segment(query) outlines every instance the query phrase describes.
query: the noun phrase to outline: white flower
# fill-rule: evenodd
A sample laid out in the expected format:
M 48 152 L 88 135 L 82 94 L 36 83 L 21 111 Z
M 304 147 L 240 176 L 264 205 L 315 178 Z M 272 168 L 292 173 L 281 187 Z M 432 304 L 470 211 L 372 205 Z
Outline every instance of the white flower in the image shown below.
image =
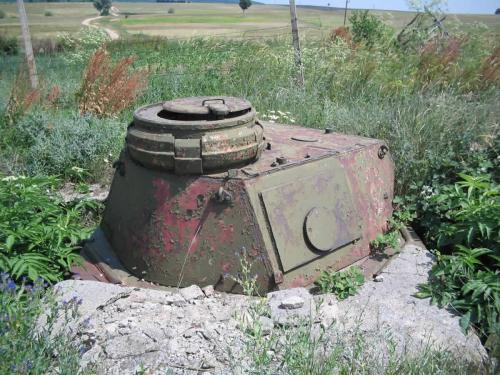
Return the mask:
M 14 181 L 18 180 L 18 177 L 14 176 L 9 176 L 2 178 L 1 182 L 2 181 L 6 182 L 10 181 Z
M 84 169 L 76 166 L 74 166 L 70 169 L 73 171 L 77 173 L 79 173 L 79 174 L 84 172 Z

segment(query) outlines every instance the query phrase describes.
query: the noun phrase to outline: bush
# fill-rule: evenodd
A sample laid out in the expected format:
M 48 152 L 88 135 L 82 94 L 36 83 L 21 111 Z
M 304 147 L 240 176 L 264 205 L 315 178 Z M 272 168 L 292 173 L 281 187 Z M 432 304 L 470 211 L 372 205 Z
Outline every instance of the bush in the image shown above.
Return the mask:
M 15 279 L 19 280 L 24 277 L 34 281 L 41 277 L 48 281 L 53 282 L 62 280 L 73 264 L 81 259 L 77 253 L 80 243 L 90 235 L 92 228 L 85 226 L 83 218 L 87 211 L 98 209 L 98 204 L 91 201 L 82 201 L 74 203 L 63 203 L 56 193 L 60 181 L 53 177 L 37 177 L 31 178 L 10 176 L 1 178 L 0 183 L 0 270 L 11 274 Z
M 5 11 L 0 9 L 0 19 L 2 19 L 6 18 L 6 13 Z
M 10 37 L 3 34 L 0 34 L 0 56 L 3 55 L 17 55 L 19 51 L 19 48 L 17 38 L 14 37 Z
M 18 146 L 24 158 L 26 172 L 31 175 L 46 175 L 57 174 L 68 178 L 73 174 L 72 169 L 76 167 L 91 171 L 98 171 L 102 173 L 110 159 L 117 156 L 123 141 L 125 127 L 116 120 L 101 120 L 91 116 L 81 116 L 76 113 L 68 113 L 53 114 L 43 111 L 33 113 L 19 121 L 15 126 L 13 140 Z
M 60 34 L 58 37 L 58 44 L 60 44 L 62 50 L 66 53 L 62 56 L 67 63 L 74 65 L 81 65 L 85 64 L 93 53 L 111 39 L 104 30 L 96 28 L 87 27 L 80 30 L 76 35 L 64 34 Z
M 85 349 L 75 339 L 71 326 L 78 320 L 77 307 L 80 301 L 76 297 L 59 305 L 55 300 L 55 293 L 51 291 L 44 293 L 45 286 L 42 280 L 38 280 L 32 285 L 23 284 L 18 286 L 5 274 L 0 274 L 0 374 L 58 374 L 62 375 L 87 374 L 91 368 L 79 372 L 79 361 Z M 42 314 L 44 318 L 45 324 L 38 324 Z M 56 330 L 56 326 L 61 328 Z
M 417 213 L 416 227 L 429 248 L 436 249 L 437 262 L 431 271 L 429 282 L 420 286 L 419 298 L 431 297 L 432 301 L 442 307 L 448 307 L 462 314 L 460 324 L 465 331 L 474 326 L 485 344 L 496 356 L 500 356 L 500 287 L 498 282 L 500 278 L 500 221 L 500 189 L 497 181 L 499 168 L 498 143 L 486 150 L 475 150 L 474 156 L 467 166 L 451 163 L 437 171 L 430 185 L 421 186 L 419 193 L 409 199 Z M 455 176 L 452 171 L 460 168 L 464 171 Z
M 443 307 L 450 306 L 464 314 L 461 320 L 461 325 L 464 330 L 475 325 L 484 340 L 489 336 L 500 338 L 500 287 L 498 283 L 500 279 L 500 221 L 500 186 L 492 181 L 490 175 L 480 175 L 472 176 L 459 173 L 460 179 L 456 184 L 429 187 L 423 194 L 424 202 L 421 207 L 420 224 L 428 243 L 433 243 L 442 251 L 437 251 L 437 263 L 432 270 L 429 283 L 421 286 L 420 297 L 432 297 L 432 301 Z M 445 256 L 443 252 L 452 254 Z
M 174 14 L 175 13 L 175 9 L 173 8 L 169 8 L 168 10 L 168 14 Z
M 350 31 L 352 32 L 354 43 L 364 43 L 368 46 L 372 46 L 384 36 L 388 28 L 380 19 L 373 15 L 367 10 L 355 10 L 349 18 L 351 25 Z
M 48 17 L 53 16 L 53 12 L 52 12 L 48 10 L 47 10 L 44 12 L 44 16 Z

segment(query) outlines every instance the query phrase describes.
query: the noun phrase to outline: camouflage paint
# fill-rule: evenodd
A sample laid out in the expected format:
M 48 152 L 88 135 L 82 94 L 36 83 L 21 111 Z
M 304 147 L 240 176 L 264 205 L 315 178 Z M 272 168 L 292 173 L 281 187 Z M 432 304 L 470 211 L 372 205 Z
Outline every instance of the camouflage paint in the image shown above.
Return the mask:
M 380 150 L 386 146 L 383 142 L 372 139 L 350 136 L 293 126 L 263 123 L 265 146 L 259 159 L 251 164 L 219 173 L 188 176 L 146 168 L 133 161 L 125 149 L 120 158 L 121 173 L 115 174 L 103 219 L 102 227 L 117 256 L 133 275 L 168 286 L 211 285 L 222 291 L 239 292 L 238 286 L 230 276 L 236 276 L 240 269 L 241 250 L 244 246 L 253 266 L 251 272 L 257 274 L 260 291 L 308 285 L 325 269 L 337 270 L 369 255 L 369 243 L 384 229 L 392 211 L 394 167 L 389 153 L 380 158 Z M 316 207 L 324 223 L 307 218 Z M 332 249 L 317 249 L 315 244 L 331 243 Z

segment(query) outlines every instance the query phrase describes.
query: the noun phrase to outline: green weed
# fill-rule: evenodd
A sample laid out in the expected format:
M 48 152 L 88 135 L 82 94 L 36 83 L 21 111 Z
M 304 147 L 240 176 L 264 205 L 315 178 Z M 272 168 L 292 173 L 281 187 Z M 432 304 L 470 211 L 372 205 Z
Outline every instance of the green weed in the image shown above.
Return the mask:
M 429 297 L 441 307 L 450 307 L 463 314 L 460 323 L 465 332 L 471 327 L 475 327 L 483 340 L 488 340 L 488 347 L 498 356 L 500 345 L 500 270 L 500 236 L 500 198 L 498 185 L 489 174 L 469 175 L 460 172 L 458 181 L 454 184 L 434 185 L 423 190 L 423 202 L 419 208 L 423 211 L 419 219 L 420 227 L 428 243 L 436 245 L 437 264 L 432 268 L 429 282 L 420 286 L 420 292 L 416 295 L 423 298 Z
M 234 372 L 253 374 L 314 375 L 347 374 L 365 375 L 396 374 L 429 375 L 486 374 L 485 370 L 474 365 L 444 349 L 433 347 L 431 343 L 424 343 L 415 350 L 411 350 L 411 341 L 400 342 L 387 330 L 376 333 L 368 333 L 362 330 L 358 321 L 347 335 L 344 328 L 334 323 L 327 326 L 317 324 L 310 320 L 298 319 L 291 325 L 274 327 L 271 332 L 265 332 L 259 319 L 253 319 L 251 325 L 245 330 L 243 339 L 244 349 L 239 355 L 233 355 L 231 362 Z
M 365 279 L 361 269 L 355 265 L 346 270 L 337 272 L 323 271 L 320 276 L 316 281 L 315 284 L 319 286 L 320 290 L 324 293 L 334 293 L 338 299 L 342 300 L 354 295 L 358 292 L 359 288 L 365 283 Z
M 1 273 L 0 278 L 0 374 L 40 374 L 55 373 L 63 375 L 84 374 L 93 373 L 91 364 L 84 370 L 79 372 L 79 362 L 85 348 L 76 341 L 71 326 L 78 320 L 77 307 L 80 302 L 77 297 L 61 303 L 56 302 L 56 294 L 52 291 L 45 291 L 45 286 L 43 280 L 39 279 L 32 284 L 23 283 L 18 287 L 7 274 Z M 42 318 L 45 324 L 40 323 Z
M 57 174 L 67 179 L 72 179 L 74 175 L 74 168 L 81 168 L 91 172 L 90 179 L 103 178 L 121 149 L 126 125 L 120 123 L 114 119 L 100 119 L 93 116 L 81 116 L 76 112 L 69 113 L 51 112 L 40 110 L 25 116 L 13 126 L 11 126 L 4 130 L 5 137 L 0 143 L 5 144 L 6 150 L 10 150 L 11 159 L 5 159 L 10 173 L 26 173 L 30 175 L 50 175 Z M 12 160 L 17 160 L 20 165 L 14 165 Z
M 39 277 L 51 282 L 56 282 L 63 279 L 72 265 L 78 262 L 80 258 L 77 252 L 80 247 L 81 242 L 89 237 L 92 228 L 84 224 L 84 217 L 87 211 L 95 211 L 99 209 L 99 204 L 91 201 L 83 201 L 71 203 L 63 203 L 55 193 L 60 181 L 53 177 L 32 177 L 34 178 L 8 176 L 0 178 L 0 270 L 11 274 L 15 279 L 20 280 L 23 276 L 35 282 Z

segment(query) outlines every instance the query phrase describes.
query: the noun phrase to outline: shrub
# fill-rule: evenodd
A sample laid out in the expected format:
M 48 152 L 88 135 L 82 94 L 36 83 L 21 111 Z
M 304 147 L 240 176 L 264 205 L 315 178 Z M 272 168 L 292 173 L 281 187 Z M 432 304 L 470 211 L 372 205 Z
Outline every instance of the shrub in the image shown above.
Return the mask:
M 80 259 L 76 251 L 83 240 L 88 238 L 92 229 L 83 225 L 83 216 L 88 209 L 98 209 L 98 204 L 91 201 L 82 201 L 74 203 L 63 203 L 56 193 L 59 183 L 55 177 L 35 177 L 31 178 L 10 176 L 1 178 L 0 183 L 0 270 L 11 274 L 14 278 L 20 280 L 23 276 L 33 281 L 41 277 L 51 282 L 61 281 L 72 265 Z
M 175 13 L 175 9 L 173 8 L 169 8 L 168 10 L 168 14 L 174 14 Z
M 11 37 L 3 34 L 0 34 L 0 56 L 5 55 L 17 55 L 19 51 L 18 42 L 16 38 L 15 37 Z
M 76 297 L 59 305 L 55 299 L 56 294 L 52 291 L 44 292 L 45 285 L 42 280 L 38 280 L 33 284 L 23 284 L 18 286 L 5 274 L 0 274 L 0 374 L 43 374 L 56 373 L 61 375 L 86 374 L 90 372 L 92 366 L 88 366 L 88 370 L 79 371 L 79 361 L 85 349 L 74 338 L 74 333 L 71 328 L 76 322 L 78 317 L 77 308 L 79 301 Z M 39 324 L 39 319 L 43 314 L 45 324 Z
M 356 266 L 352 266 L 346 270 L 338 272 L 333 272 L 323 271 L 315 283 L 323 293 L 333 293 L 341 300 L 345 299 L 356 294 L 361 286 L 364 284 L 365 278 L 360 268 Z
M 54 114 L 44 111 L 30 114 L 18 122 L 14 128 L 13 142 L 17 144 L 24 158 L 25 165 L 24 170 L 31 175 L 41 174 L 45 175 L 56 174 L 66 177 L 72 176 L 72 169 L 76 167 L 88 170 L 93 173 L 93 178 L 99 178 L 108 166 L 109 160 L 117 155 L 121 147 L 124 135 L 124 126 L 115 120 L 101 120 L 91 116 L 81 116 L 76 113 L 66 113 Z
M 429 282 L 420 286 L 419 297 L 431 297 L 432 301 L 442 307 L 449 307 L 463 314 L 460 323 L 464 330 L 475 327 L 483 341 L 498 357 L 500 348 L 500 287 L 498 281 L 500 277 L 500 221 L 500 189 L 496 179 L 498 171 L 498 143 L 487 149 L 475 151 L 476 157 L 457 177 L 450 175 L 450 169 L 459 168 L 453 164 L 447 168 L 442 168 L 430 185 L 422 187 L 420 193 L 411 199 L 415 204 L 418 216 L 416 224 L 427 245 L 435 250 L 437 262 L 431 271 Z
M 367 10 L 355 10 L 349 18 L 349 22 L 351 23 L 351 30 L 353 37 L 354 43 L 364 43 L 368 46 L 373 46 L 375 42 L 379 41 L 387 31 L 387 27 L 380 19 L 373 15 Z
M 54 54 L 58 52 L 63 52 L 63 46 L 58 39 L 50 38 L 38 38 L 32 40 L 33 50 L 35 55 L 46 54 Z
M 44 16 L 48 17 L 53 16 L 53 12 L 48 10 L 47 9 L 44 13 Z
M 2 19 L 6 18 L 6 13 L 5 11 L 0 9 L 0 19 Z
M 110 39 L 108 35 L 104 30 L 96 28 L 87 27 L 80 30 L 76 35 L 64 34 L 60 34 L 58 37 L 58 42 L 60 45 L 62 50 L 66 52 L 62 56 L 67 63 L 74 65 L 81 65 L 86 63 L 91 55 L 99 48 L 109 41 Z
M 141 90 L 145 87 L 146 79 L 146 72 L 142 70 L 131 73 L 129 71 L 131 66 L 135 60 L 135 57 L 126 57 L 114 64 L 112 62 L 107 51 L 103 47 L 94 53 L 90 59 L 83 77 L 81 87 L 77 95 L 79 102 L 79 106 L 81 114 L 91 113 L 101 116 L 108 116 L 116 114 L 120 112 L 134 102 Z

